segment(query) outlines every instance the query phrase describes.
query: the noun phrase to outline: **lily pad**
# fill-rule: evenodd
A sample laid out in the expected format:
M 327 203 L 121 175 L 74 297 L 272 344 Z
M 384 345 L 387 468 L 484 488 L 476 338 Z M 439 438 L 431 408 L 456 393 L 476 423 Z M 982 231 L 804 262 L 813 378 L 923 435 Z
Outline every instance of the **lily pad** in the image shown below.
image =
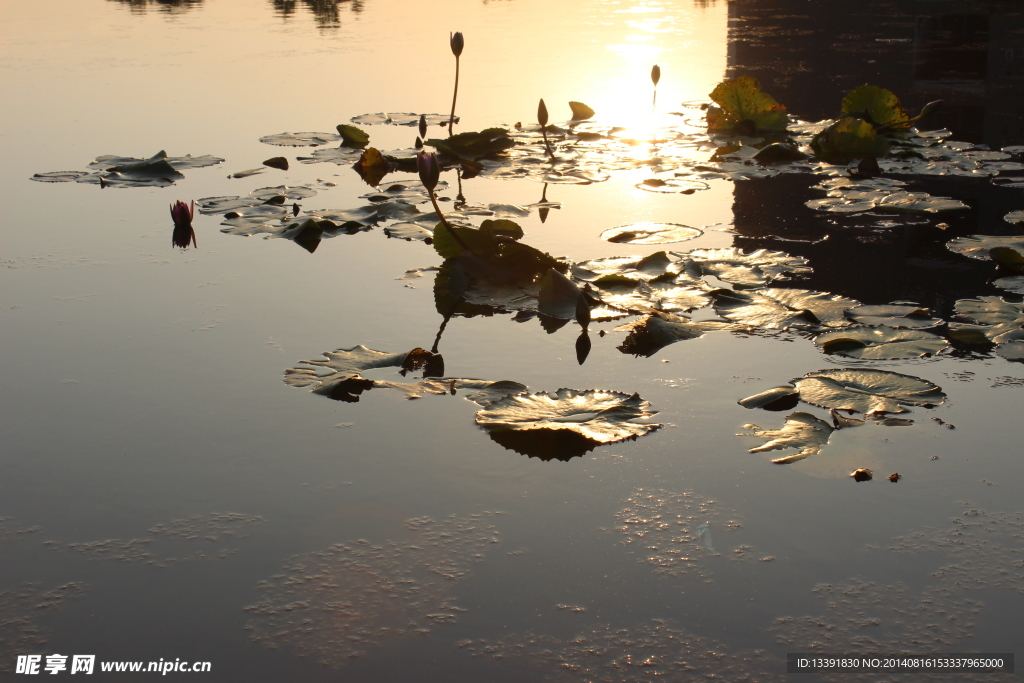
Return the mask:
M 931 316 L 930 311 L 916 306 L 891 304 L 893 305 L 861 305 L 846 311 L 846 315 L 852 320 L 862 325 L 869 326 L 875 326 L 882 325 L 893 328 L 929 328 L 941 324 L 942 320 Z
M 1024 210 L 1020 211 L 1014 211 L 1007 214 L 1004 218 L 1006 221 L 1012 224 L 1019 224 L 1024 223 Z
M 285 133 L 264 136 L 260 138 L 260 142 L 278 146 L 289 146 L 293 147 L 306 146 L 318 146 L 342 140 L 342 136 L 334 133 L 316 132 L 307 132 L 293 133 L 287 132 Z
M 826 445 L 834 429 L 826 422 L 808 413 L 802 412 L 794 412 L 787 416 L 782 429 L 762 429 L 754 425 L 746 425 L 745 428 L 755 430 L 751 433 L 741 433 L 736 436 L 752 436 L 769 440 L 764 445 L 750 449 L 751 453 L 788 449 L 797 449 L 798 453 L 771 460 L 777 464 L 788 464 L 819 453 L 822 447 Z
M 682 178 L 672 178 L 668 179 L 650 178 L 635 185 L 639 189 L 651 192 L 663 193 L 692 194 L 695 192 L 710 189 L 708 183 L 698 180 Z
M 1019 295 L 1024 295 L 1024 276 L 1011 276 L 994 280 L 993 285 L 997 287 Z
M 795 406 L 799 401 L 799 392 L 790 384 L 774 387 L 738 401 L 739 405 L 749 409 L 761 408 L 772 411 L 789 409 Z
M 350 119 L 351 123 L 359 125 L 392 125 L 412 127 L 418 125 L 421 115 L 413 113 L 376 113 L 356 116 Z M 425 119 L 428 126 L 447 126 L 449 119 L 449 114 L 424 114 Z M 455 116 L 454 122 L 458 123 L 461 117 Z
M 965 343 L 993 343 L 998 344 L 1013 340 L 1024 327 L 1024 304 L 1009 302 L 999 297 L 990 296 L 977 299 L 958 300 L 955 305 L 956 319 L 971 324 L 950 324 L 949 334 L 952 339 Z
M 709 274 L 740 289 L 756 289 L 764 286 L 770 281 L 776 279 L 784 279 L 787 274 L 810 272 L 807 259 L 790 255 L 783 252 L 760 249 L 749 253 L 735 247 L 731 248 L 695 250 L 684 255 L 685 259 L 681 264 L 681 272 L 696 280 Z
M 873 125 L 860 118 L 846 116 L 838 120 L 828 128 L 814 137 L 811 143 L 811 147 L 818 158 L 832 164 L 845 164 L 855 159 L 884 156 L 889 152 L 890 143 L 886 138 L 878 136 Z
M 679 224 L 663 223 L 636 223 L 613 228 L 602 232 L 600 237 L 607 241 L 617 243 L 644 244 L 659 244 L 680 242 L 696 238 L 702 235 L 703 231 L 699 229 Z
M 1009 248 L 1024 253 L 1024 236 L 1004 236 L 970 235 L 949 240 L 946 245 L 949 250 L 971 258 L 982 260 L 991 260 L 990 250 L 998 247 Z
M 784 330 L 793 327 L 814 328 L 847 326 L 850 322 L 845 316 L 845 309 L 859 305 L 859 302 L 833 294 L 808 290 L 770 288 L 756 291 L 741 291 L 719 290 L 715 292 L 715 308 L 722 316 L 734 321 L 762 328 Z
M 691 321 L 688 317 L 657 311 L 653 311 L 650 315 L 643 319 L 618 328 L 616 331 L 629 331 L 629 335 L 617 349 L 623 353 L 638 356 L 651 357 L 662 348 L 678 341 L 693 339 L 701 336 L 707 331 L 730 330 L 738 329 L 737 325 L 724 321 L 707 320 L 699 321 Z
M 31 180 L 42 182 L 67 182 L 76 181 L 84 177 L 91 175 L 89 172 L 79 171 L 56 171 L 58 172 L 37 173 L 32 176 Z
M 645 421 L 657 414 L 648 410 L 649 404 L 636 394 L 630 395 L 621 392 L 594 390 L 579 391 L 563 388 L 553 393 L 543 392 L 508 396 L 493 402 L 476 414 L 476 423 L 490 432 L 547 430 L 552 431 L 570 431 L 600 444 L 609 444 L 645 435 L 661 427 Z
M 899 330 L 884 326 L 876 327 L 862 327 L 858 326 L 826 333 L 818 336 L 814 341 L 825 353 L 836 354 L 850 357 L 875 360 L 916 358 L 934 355 L 948 348 L 950 344 L 941 336 L 916 330 Z
M 945 395 L 937 385 L 922 379 L 889 371 L 849 368 L 821 370 L 792 381 L 803 401 L 825 408 L 852 410 L 867 414 L 908 412 L 901 406 L 932 406 L 944 403 Z

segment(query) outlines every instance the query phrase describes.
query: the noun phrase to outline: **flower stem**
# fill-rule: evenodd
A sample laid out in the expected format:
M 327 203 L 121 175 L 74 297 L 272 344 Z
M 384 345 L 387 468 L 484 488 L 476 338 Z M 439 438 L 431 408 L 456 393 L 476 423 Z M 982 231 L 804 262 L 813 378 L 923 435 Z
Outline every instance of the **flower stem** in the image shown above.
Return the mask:
M 433 191 L 429 191 L 430 199 L 435 210 L 442 223 L 460 246 L 466 251 L 476 256 L 475 252 L 461 239 L 454 229 L 448 222 L 441 211 Z
M 459 80 L 460 58 L 456 55 L 456 72 L 452 106 L 448 128 L 449 136 L 452 136 L 452 131 L 457 97 Z

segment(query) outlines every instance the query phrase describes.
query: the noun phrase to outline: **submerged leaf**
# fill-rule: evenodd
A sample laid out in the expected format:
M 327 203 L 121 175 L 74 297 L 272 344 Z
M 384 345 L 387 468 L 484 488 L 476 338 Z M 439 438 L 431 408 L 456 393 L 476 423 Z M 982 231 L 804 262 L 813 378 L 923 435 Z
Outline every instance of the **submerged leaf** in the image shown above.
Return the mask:
M 751 426 L 755 431 L 749 434 L 742 433 L 737 436 L 753 436 L 769 440 L 764 445 L 750 449 L 750 453 L 755 453 L 792 448 L 797 449 L 798 453 L 773 460 L 775 464 L 788 464 L 819 453 L 822 447 L 826 445 L 834 428 L 826 422 L 808 413 L 802 412 L 794 412 L 787 416 L 784 426 L 778 430 L 762 429 Z

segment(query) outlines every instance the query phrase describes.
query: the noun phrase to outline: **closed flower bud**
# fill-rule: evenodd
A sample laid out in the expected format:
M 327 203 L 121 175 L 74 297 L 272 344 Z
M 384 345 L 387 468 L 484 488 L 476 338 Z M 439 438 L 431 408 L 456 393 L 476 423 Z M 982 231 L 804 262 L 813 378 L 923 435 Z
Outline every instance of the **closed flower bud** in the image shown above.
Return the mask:
M 659 65 L 654 65 L 651 72 L 651 78 L 654 86 L 657 86 L 660 79 L 661 73 Z
M 464 47 L 464 40 L 462 32 L 455 32 L 454 34 L 450 34 L 450 44 L 453 54 L 458 58 L 462 54 Z
M 428 190 L 432 193 L 439 181 L 440 169 L 435 153 L 421 153 L 416 154 L 416 161 L 418 173 L 421 181 Z
M 548 122 L 548 113 L 543 99 L 541 99 L 539 103 L 538 110 L 538 121 L 542 127 L 546 126 Z

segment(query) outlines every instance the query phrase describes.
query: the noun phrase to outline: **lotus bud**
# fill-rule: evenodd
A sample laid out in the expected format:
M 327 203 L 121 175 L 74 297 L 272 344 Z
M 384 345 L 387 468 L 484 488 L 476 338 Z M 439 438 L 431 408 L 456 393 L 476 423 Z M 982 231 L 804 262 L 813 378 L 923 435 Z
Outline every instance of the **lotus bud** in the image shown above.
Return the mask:
M 539 103 L 538 110 L 538 120 L 541 126 L 544 127 L 548 124 L 548 113 L 543 99 L 541 99 Z
M 943 106 L 944 102 L 943 100 L 937 100 L 927 104 L 922 108 L 921 112 L 917 118 L 923 118 L 929 115 Z
M 426 139 L 427 128 L 427 124 L 425 116 L 421 114 L 419 121 L 419 130 L 420 138 Z
M 438 183 L 440 174 L 440 168 L 435 153 L 425 153 L 421 152 L 416 155 L 416 159 L 417 169 L 422 183 L 431 194 Z
M 450 33 L 450 46 L 453 53 L 456 58 L 460 57 L 464 48 L 464 38 L 462 32 L 456 32 L 453 34 Z
M 184 249 L 188 247 L 190 242 L 197 247 L 196 236 L 192 224 L 194 213 L 194 199 L 189 205 L 180 200 L 170 206 L 170 211 L 174 225 L 174 229 L 172 235 L 172 245 Z
M 661 73 L 659 65 L 654 65 L 651 72 L 651 79 L 654 85 L 657 86 L 659 82 Z

